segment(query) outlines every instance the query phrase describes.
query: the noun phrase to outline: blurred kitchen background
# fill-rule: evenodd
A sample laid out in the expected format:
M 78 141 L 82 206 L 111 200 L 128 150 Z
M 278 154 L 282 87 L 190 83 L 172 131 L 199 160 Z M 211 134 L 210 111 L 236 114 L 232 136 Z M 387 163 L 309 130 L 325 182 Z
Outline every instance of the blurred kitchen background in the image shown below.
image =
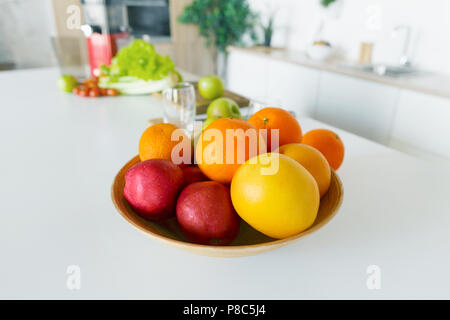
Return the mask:
M 160 54 L 169 55 L 180 69 L 198 75 L 217 73 L 226 79 L 227 88 L 262 104 L 279 106 L 294 111 L 297 115 L 315 118 L 385 145 L 426 158 L 450 158 L 450 0 L 221 0 L 223 11 L 213 9 L 215 1 L 203 0 L 0 0 L 0 70 L 52 67 L 60 67 L 63 72 L 87 78 L 102 63 L 109 61 L 116 51 L 134 38 L 142 38 L 152 43 Z M 208 46 L 204 35 L 210 35 L 213 46 Z M 184 8 L 195 3 L 189 12 Z

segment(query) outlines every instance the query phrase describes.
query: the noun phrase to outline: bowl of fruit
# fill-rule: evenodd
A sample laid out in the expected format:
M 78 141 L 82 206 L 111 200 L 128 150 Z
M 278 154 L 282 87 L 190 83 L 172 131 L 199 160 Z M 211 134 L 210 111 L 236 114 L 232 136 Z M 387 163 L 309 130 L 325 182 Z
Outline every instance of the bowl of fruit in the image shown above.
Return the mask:
M 343 200 L 343 186 L 336 172 L 344 159 L 344 146 L 338 134 L 326 129 L 315 129 L 304 134 L 296 118 L 284 109 L 276 108 L 264 108 L 253 115 L 246 121 L 231 117 L 212 119 L 193 142 L 185 134 L 178 134 L 179 140 L 173 142 L 172 135 L 179 128 L 169 123 L 152 123 L 141 136 L 139 143 L 139 154 L 126 163 L 115 176 L 111 191 L 112 200 L 119 213 L 133 226 L 154 239 L 195 254 L 219 257 L 235 257 L 252 255 L 275 249 L 293 242 L 320 229 L 336 215 Z M 224 137 L 231 132 L 235 134 L 231 140 Z M 240 139 L 238 133 L 246 133 Z M 257 145 L 257 149 L 251 147 L 252 143 Z M 254 138 L 248 132 L 255 134 Z

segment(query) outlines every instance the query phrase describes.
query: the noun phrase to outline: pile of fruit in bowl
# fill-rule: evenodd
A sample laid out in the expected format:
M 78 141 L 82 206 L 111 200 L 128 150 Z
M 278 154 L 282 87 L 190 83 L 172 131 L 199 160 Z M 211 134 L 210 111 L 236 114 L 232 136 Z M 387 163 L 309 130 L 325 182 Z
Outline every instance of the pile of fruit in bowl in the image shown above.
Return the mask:
M 113 186 L 113 201 L 120 212 L 138 228 L 161 239 L 165 239 L 177 246 L 200 246 L 204 249 L 210 247 L 215 249 L 246 246 L 250 250 L 252 245 L 278 243 L 307 233 L 313 225 L 326 223 L 327 214 L 331 217 L 338 208 L 342 199 L 342 192 L 339 179 L 335 173 L 342 163 L 344 156 L 344 144 L 337 134 L 327 129 L 312 130 L 303 135 L 302 129 L 295 117 L 282 108 L 266 108 L 257 112 L 246 121 L 238 118 L 214 118 L 193 141 L 186 135 L 177 133 L 178 140 L 172 139 L 172 134 L 180 129 L 169 123 L 154 124 L 146 129 L 139 141 L 139 155 L 124 166 L 117 176 Z M 196 252 L 214 256 L 213 252 Z M 255 132 L 254 138 L 246 132 Z M 226 135 L 232 133 L 231 139 Z M 331 212 L 319 213 L 327 210 Z

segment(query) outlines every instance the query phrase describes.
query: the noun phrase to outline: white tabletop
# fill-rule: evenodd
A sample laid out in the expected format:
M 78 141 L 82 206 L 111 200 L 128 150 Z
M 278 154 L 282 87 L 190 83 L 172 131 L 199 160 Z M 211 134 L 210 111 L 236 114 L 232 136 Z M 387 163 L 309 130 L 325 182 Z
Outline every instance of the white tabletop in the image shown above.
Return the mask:
M 346 145 L 346 157 L 339 174 L 344 183 L 345 197 L 340 212 L 328 225 L 312 235 L 280 249 L 256 256 L 241 258 L 212 258 L 192 255 L 157 242 L 135 229 L 117 213 L 110 199 L 110 187 L 115 174 L 123 164 L 137 153 L 139 137 L 145 128 L 147 119 L 161 116 L 161 104 L 152 97 L 121 97 L 89 99 L 59 92 L 55 84 L 58 73 L 55 69 L 0 72 L 0 139 L 1 143 L 0 226 L 0 298 L 52 298 L 73 299 L 88 298 L 213 299 L 403 298 L 450 298 L 450 169 L 421 161 L 343 131 L 337 130 Z M 81 286 L 79 290 L 68 290 L 66 269 L 71 265 L 80 266 Z M 373 264 L 380 268 L 381 289 L 367 288 L 367 268 Z M 304 130 L 329 126 L 310 119 L 299 119 Z

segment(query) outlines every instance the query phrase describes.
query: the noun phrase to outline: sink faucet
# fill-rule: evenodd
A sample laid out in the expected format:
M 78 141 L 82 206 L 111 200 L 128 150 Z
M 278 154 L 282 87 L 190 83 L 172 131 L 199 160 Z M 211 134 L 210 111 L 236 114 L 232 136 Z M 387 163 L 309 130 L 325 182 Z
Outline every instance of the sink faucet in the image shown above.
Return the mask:
M 408 56 L 409 49 L 411 36 L 411 27 L 406 25 L 400 25 L 394 28 L 394 34 L 399 32 L 399 31 L 403 30 L 405 31 L 405 35 L 403 47 L 403 51 L 399 61 L 401 66 L 408 67 L 412 64 L 409 57 Z

